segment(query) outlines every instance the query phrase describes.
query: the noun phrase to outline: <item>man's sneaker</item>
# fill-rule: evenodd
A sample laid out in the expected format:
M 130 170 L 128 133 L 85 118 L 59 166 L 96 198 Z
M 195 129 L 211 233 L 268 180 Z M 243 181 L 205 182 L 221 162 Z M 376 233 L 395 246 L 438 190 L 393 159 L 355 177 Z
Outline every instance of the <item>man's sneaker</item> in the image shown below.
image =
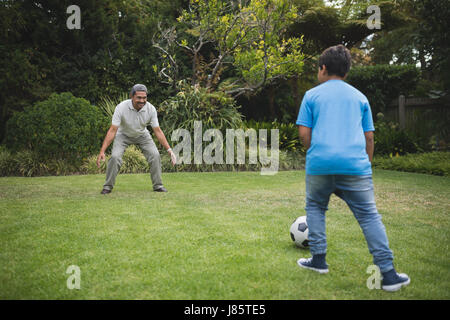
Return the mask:
M 305 259 L 307 258 L 300 258 L 297 262 L 297 263 L 300 267 L 312 270 L 317 272 L 321 274 L 329 273 L 328 266 L 325 262 L 319 263 L 316 262 L 315 259 L 311 258 Z
M 383 273 L 382 285 L 382 289 L 386 291 L 393 292 L 399 290 L 402 286 L 406 286 L 410 283 L 410 279 L 407 274 L 401 273 L 403 274 L 398 274 L 394 269 L 391 270 L 385 273 Z
M 161 188 L 154 190 L 154 192 L 168 192 L 166 188 L 165 187 L 161 187 Z

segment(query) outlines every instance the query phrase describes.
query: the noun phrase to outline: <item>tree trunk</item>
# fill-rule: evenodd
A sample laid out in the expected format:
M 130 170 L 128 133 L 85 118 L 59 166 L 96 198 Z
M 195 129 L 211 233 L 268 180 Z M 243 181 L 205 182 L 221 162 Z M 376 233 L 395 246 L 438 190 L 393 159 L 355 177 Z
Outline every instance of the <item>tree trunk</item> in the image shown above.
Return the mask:
M 290 79 L 290 83 L 292 95 L 294 100 L 294 104 L 296 108 L 299 108 L 301 103 L 299 91 L 298 81 L 298 77 L 296 76 L 295 76 Z
M 276 117 L 276 112 L 274 102 L 274 88 L 273 86 L 269 86 L 267 91 L 268 93 L 268 98 L 269 108 L 271 119 L 275 119 Z

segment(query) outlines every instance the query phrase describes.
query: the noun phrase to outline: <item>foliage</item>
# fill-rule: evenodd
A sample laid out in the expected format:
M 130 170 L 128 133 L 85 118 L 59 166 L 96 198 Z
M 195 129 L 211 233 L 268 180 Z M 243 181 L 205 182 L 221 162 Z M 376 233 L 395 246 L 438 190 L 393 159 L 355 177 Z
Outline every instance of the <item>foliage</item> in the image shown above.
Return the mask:
M 28 150 L 36 153 L 41 159 L 64 159 L 75 164 L 81 162 L 83 158 L 95 152 L 99 149 L 108 126 L 109 121 L 102 113 L 100 109 L 91 105 L 84 99 L 75 97 L 70 93 L 62 93 L 60 94 L 52 94 L 47 100 L 37 103 L 33 106 L 26 107 L 24 111 L 15 113 L 7 124 L 7 133 L 6 145 L 12 150 Z
M 390 170 L 402 171 L 437 175 L 450 177 L 450 152 L 430 152 L 432 153 L 411 154 L 395 157 L 374 157 L 373 164 L 375 168 Z
M 134 145 L 130 145 L 125 151 L 122 158 L 123 161 L 119 172 L 120 174 L 129 173 L 145 173 L 149 172 L 149 166 L 147 161 L 141 151 L 138 147 Z M 102 162 L 100 168 L 97 167 L 97 155 L 93 155 L 88 157 L 80 167 L 80 171 L 85 174 L 93 174 L 104 173 L 106 172 L 107 164 L 110 158 L 110 154 L 106 156 L 106 160 Z
M 6 147 L 2 146 L 0 146 L 0 176 L 7 176 L 12 175 L 15 171 L 15 164 L 11 153 Z
M 368 44 L 368 47 L 371 51 L 371 56 L 374 62 L 380 64 L 393 62 L 397 64 L 408 64 L 419 65 L 424 75 L 427 79 L 435 81 L 439 87 L 439 81 L 443 83 L 447 91 L 450 89 L 450 83 L 448 75 L 450 71 L 450 37 L 447 31 L 450 27 L 448 16 L 450 15 L 450 7 L 447 0 L 405 0 L 400 2 L 396 1 L 391 1 L 394 3 L 392 15 L 396 17 L 395 27 L 381 30 L 373 38 Z M 385 16 L 383 11 L 383 21 Z M 386 22 L 384 25 L 389 26 Z
M 211 92 L 204 88 L 191 86 L 184 81 L 180 81 L 178 86 L 179 92 L 174 96 L 162 102 L 158 111 L 161 118 L 161 126 L 169 135 L 176 129 L 180 128 L 187 129 L 190 133 L 194 132 L 194 121 L 201 121 L 204 130 L 209 129 L 217 129 L 225 132 L 226 129 L 232 129 L 239 128 L 242 123 L 242 117 L 235 103 L 234 99 L 221 91 Z
M 300 49 L 302 42 L 301 37 L 283 39 L 283 34 L 286 29 L 295 19 L 297 15 L 295 6 L 287 0 L 263 0 L 243 2 L 229 2 L 217 0 L 210 1 L 202 0 L 191 0 L 189 10 L 183 10 L 178 20 L 181 32 L 181 37 L 175 26 L 160 31 L 153 44 L 160 52 L 162 59 L 159 74 L 168 78 L 169 83 L 173 83 L 178 66 L 173 47 L 177 46 L 186 50 L 192 58 L 191 84 L 216 89 L 220 86 L 220 78 L 227 64 L 231 64 L 237 69 L 237 73 L 230 79 L 224 78 L 221 87 L 226 87 L 226 92 L 235 96 L 245 93 L 254 92 L 278 78 L 286 78 L 293 74 L 300 74 L 303 64 L 303 55 Z M 214 49 L 206 55 L 204 51 L 207 45 L 212 45 Z
M 161 163 L 163 172 L 207 172 L 230 171 L 234 172 L 241 171 L 260 171 L 262 167 L 260 161 L 256 164 L 251 164 L 247 163 L 243 164 L 194 164 L 179 164 L 173 167 L 170 161 L 170 156 L 165 152 L 161 152 Z M 143 154 L 135 146 L 130 146 L 125 152 L 123 158 L 123 163 L 119 173 L 149 173 L 149 166 Z M 279 154 L 279 170 L 304 170 L 305 160 L 304 154 L 298 152 L 281 150 Z M 97 156 L 94 155 L 87 158 L 81 167 L 79 172 L 86 174 L 97 174 L 106 172 L 107 162 L 111 156 L 108 155 L 105 162 L 104 161 L 99 169 L 96 164 Z M 248 150 L 246 150 L 246 159 L 248 159 Z
M 25 107 L 46 99 L 54 92 L 71 92 L 76 96 L 84 98 L 94 104 L 98 103 L 101 96 L 113 97 L 128 89 L 135 83 L 143 83 L 152 88 L 153 101 L 159 102 L 172 93 L 159 82 L 157 76 L 152 67 L 160 58 L 155 51 L 147 49 L 158 20 L 173 22 L 184 4 L 184 0 L 154 0 L 145 2 L 137 0 L 104 0 L 100 1 L 80 0 L 76 2 L 81 11 L 81 30 L 69 30 L 65 24 L 69 16 L 65 11 L 73 2 L 67 0 L 29 1 L 6 0 L 0 2 L 0 71 L 1 75 L 0 84 L 0 142 L 5 138 L 5 124 L 15 111 L 22 111 Z
M 374 155 L 386 155 L 392 157 L 398 155 L 403 155 L 407 153 L 411 153 L 420 152 L 421 150 L 412 136 L 406 131 L 400 129 L 397 123 L 382 121 L 384 120 L 380 120 L 375 123 L 374 144 Z
M 348 74 L 347 81 L 367 96 L 372 109 L 372 115 L 385 111 L 388 104 L 402 94 L 406 96 L 415 89 L 420 77 L 420 72 L 414 65 L 377 65 L 375 66 L 357 66 L 352 68 Z
M 123 93 L 118 96 L 114 98 L 112 98 L 108 96 L 102 96 L 98 105 L 99 107 L 108 118 L 111 119 L 114 113 L 116 106 L 121 102 L 125 100 L 129 99 L 129 97 L 127 93 Z
M 284 150 L 296 152 L 300 152 L 301 154 L 305 155 L 306 151 L 299 138 L 298 128 L 295 124 L 291 123 L 286 124 L 275 121 L 271 122 L 258 122 L 253 120 L 249 120 L 244 123 L 245 128 L 252 128 L 257 131 L 261 129 L 266 129 L 268 134 L 268 145 L 270 145 L 270 135 L 271 129 L 279 129 L 279 146 L 280 150 Z

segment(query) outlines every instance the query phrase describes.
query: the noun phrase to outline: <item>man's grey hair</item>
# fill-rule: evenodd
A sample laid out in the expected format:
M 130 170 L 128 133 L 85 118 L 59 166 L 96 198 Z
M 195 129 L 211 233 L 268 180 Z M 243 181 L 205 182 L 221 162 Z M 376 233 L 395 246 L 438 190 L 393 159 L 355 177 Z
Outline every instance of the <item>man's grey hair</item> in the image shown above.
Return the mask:
M 143 91 L 147 93 L 148 93 L 146 86 L 142 84 L 135 84 L 132 88 L 130 92 L 130 96 L 133 97 L 137 91 Z

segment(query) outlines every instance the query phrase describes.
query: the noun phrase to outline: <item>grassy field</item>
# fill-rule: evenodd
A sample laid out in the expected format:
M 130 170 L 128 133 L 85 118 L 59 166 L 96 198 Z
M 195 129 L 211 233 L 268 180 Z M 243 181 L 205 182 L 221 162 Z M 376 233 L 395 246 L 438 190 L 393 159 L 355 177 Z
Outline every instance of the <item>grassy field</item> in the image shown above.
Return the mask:
M 330 274 L 322 275 L 299 268 L 296 263 L 298 258 L 310 256 L 308 250 L 296 248 L 290 238 L 288 229 L 295 218 L 304 214 L 304 171 L 280 172 L 274 176 L 261 176 L 258 172 L 224 173 L 167 173 L 162 176 L 169 193 L 153 193 L 148 174 L 119 175 L 113 193 L 106 196 L 99 195 L 105 175 L 23 178 L 0 178 L 0 299 L 296 299 L 450 299 L 450 201 L 450 178 L 375 170 L 374 181 L 378 208 L 383 217 L 398 271 L 408 273 L 412 280 L 409 286 L 395 293 L 367 289 L 366 282 L 370 275 L 365 271 L 373 263 L 360 229 L 350 210 L 333 194 L 327 214 L 328 260 Z M 80 267 L 81 289 L 67 289 L 67 268 L 72 265 Z

